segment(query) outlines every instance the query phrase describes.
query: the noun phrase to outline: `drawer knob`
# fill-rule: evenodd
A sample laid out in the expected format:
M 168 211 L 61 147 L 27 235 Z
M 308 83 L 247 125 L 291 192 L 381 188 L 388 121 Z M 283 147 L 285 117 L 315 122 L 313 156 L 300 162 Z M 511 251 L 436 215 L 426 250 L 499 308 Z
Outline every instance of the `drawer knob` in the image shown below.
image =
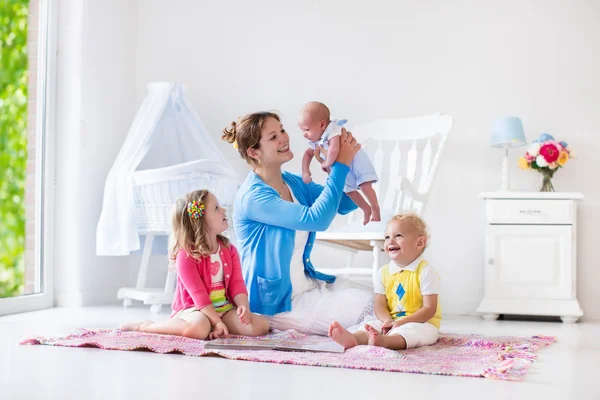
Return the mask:
M 491 265 L 493 265 L 495 261 L 494 260 L 493 258 L 489 258 L 488 260 L 488 264 Z

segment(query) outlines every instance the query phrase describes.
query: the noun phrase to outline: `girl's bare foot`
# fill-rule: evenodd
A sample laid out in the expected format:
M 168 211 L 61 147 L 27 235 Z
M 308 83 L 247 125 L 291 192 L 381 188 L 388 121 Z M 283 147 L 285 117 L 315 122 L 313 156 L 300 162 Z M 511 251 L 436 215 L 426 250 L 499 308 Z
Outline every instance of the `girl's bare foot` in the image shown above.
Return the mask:
M 332 339 L 337 343 L 341 345 L 346 349 L 353 347 L 358 345 L 358 342 L 355 336 L 347 330 L 341 326 L 338 322 L 334 321 L 329 327 L 328 336 Z
M 369 325 L 365 325 L 365 328 L 367 332 L 368 338 L 368 345 L 373 346 L 384 347 L 384 337 L 376 330 L 371 326 Z
M 150 320 L 146 320 L 146 321 L 127 323 L 122 325 L 120 328 L 123 331 L 140 331 L 144 327 L 154 322 Z
M 372 214 L 371 221 L 378 222 L 376 221 L 381 221 L 380 212 L 380 208 L 378 207 L 371 207 Z

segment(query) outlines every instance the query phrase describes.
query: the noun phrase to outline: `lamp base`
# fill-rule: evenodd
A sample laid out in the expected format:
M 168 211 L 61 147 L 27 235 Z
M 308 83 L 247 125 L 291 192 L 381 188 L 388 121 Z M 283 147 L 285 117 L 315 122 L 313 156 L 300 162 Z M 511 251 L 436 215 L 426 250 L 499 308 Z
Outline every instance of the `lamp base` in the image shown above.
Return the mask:
M 503 191 L 507 192 L 510 191 L 509 166 L 508 168 L 508 153 L 509 147 L 510 146 L 506 145 L 504 147 L 505 153 L 502 160 L 502 186 L 500 190 L 498 191 Z

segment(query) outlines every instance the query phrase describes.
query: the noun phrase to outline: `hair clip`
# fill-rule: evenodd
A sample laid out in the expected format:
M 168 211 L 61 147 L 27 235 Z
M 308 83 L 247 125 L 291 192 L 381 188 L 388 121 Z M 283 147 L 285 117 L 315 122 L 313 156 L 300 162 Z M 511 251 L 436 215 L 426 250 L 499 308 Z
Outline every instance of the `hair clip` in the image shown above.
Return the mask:
M 235 149 L 238 149 L 238 145 L 237 140 L 234 140 L 234 142 L 232 144 Z
M 205 211 L 205 205 L 200 203 L 195 200 L 188 204 L 188 206 L 187 210 L 188 214 L 191 218 L 198 219 L 202 217 Z

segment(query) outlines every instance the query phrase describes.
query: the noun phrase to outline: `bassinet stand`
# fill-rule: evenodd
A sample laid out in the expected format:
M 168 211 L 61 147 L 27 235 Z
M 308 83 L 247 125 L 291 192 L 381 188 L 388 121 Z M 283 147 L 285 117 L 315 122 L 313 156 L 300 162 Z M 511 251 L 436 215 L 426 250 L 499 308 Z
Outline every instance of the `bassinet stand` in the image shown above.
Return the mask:
M 165 232 L 142 232 L 146 236 L 143 249 L 140 267 L 137 279 L 136 287 L 124 287 L 119 289 L 117 297 L 123 300 L 123 306 L 127 308 L 132 306 L 132 300 L 138 300 L 147 305 L 151 305 L 150 310 L 154 313 L 160 313 L 164 304 L 170 305 L 173 299 L 176 280 L 176 272 L 169 269 L 164 289 L 158 288 L 146 288 L 146 282 L 153 241 L 155 236 L 162 235 L 169 235 Z

